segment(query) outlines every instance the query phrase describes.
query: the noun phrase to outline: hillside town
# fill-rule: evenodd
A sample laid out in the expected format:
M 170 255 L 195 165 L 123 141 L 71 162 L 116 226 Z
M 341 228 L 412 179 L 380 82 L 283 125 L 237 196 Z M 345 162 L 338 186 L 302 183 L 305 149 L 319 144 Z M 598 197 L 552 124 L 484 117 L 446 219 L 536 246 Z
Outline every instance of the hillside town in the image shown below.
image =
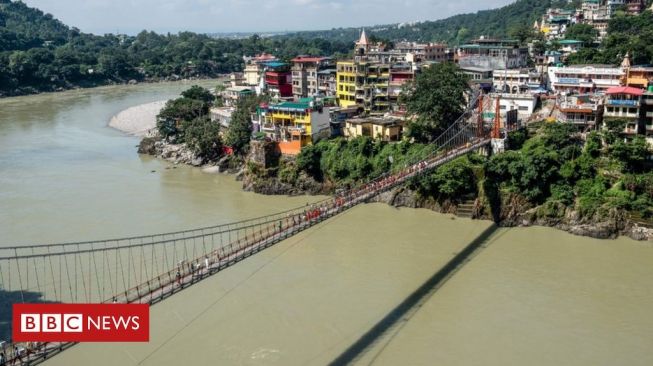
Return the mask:
M 225 106 L 212 108 L 211 116 L 226 128 L 238 100 L 251 95 L 267 95 L 269 102 L 261 104 L 252 118 L 254 132 L 279 143 L 282 154 L 297 155 L 303 147 L 323 138 L 338 136 L 352 137 L 368 136 L 386 141 L 401 141 L 406 121 L 406 112 L 400 97 L 403 89 L 423 70 L 436 63 L 455 62 L 468 77 L 473 89 L 480 90 L 499 103 L 501 116 L 504 120 L 512 110 L 522 122 L 546 119 L 572 124 L 582 131 L 598 130 L 610 119 L 625 119 L 624 138 L 642 134 L 653 145 L 653 68 L 649 65 L 632 65 L 629 54 L 624 54 L 621 65 L 566 65 L 566 59 L 584 47 L 584 41 L 565 38 L 566 29 L 575 24 L 587 24 L 596 29 L 599 36 L 593 42 L 598 42 L 605 36 L 608 22 L 618 8 L 636 16 L 644 10 L 644 1 L 586 0 L 577 10 L 550 9 L 532 26 L 535 33 L 557 49 L 537 53 L 534 42 L 483 37 L 455 47 L 440 43 L 421 43 L 402 41 L 374 42 L 364 29 L 353 46 L 353 57 L 346 59 L 298 55 L 287 62 L 266 53 L 244 58 L 243 73 L 231 73 L 221 93 Z

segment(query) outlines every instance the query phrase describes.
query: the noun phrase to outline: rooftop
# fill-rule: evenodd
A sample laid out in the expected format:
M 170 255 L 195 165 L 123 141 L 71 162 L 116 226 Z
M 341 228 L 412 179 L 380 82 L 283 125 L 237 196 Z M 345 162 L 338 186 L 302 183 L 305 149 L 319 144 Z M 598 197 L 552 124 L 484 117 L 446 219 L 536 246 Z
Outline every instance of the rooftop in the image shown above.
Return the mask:
M 345 120 L 348 123 L 361 125 L 360 124 L 370 123 L 376 125 L 389 126 L 401 124 L 403 123 L 403 119 L 395 117 L 358 117 Z
M 558 41 L 560 44 L 564 45 L 581 44 L 584 42 L 577 40 L 568 40 L 567 39 Z
M 309 102 L 303 102 L 299 101 L 301 102 L 283 102 L 276 104 L 270 105 L 269 104 L 268 109 L 274 110 L 287 111 L 304 111 L 312 108 Z
M 644 92 L 643 90 L 639 88 L 629 87 L 614 87 L 607 89 L 606 94 L 610 95 L 617 94 L 626 94 L 630 95 L 641 96 Z
M 332 59 L 329 57 L 319 57 L 303 56 L 299 56 L 297 57 L 292 59 L 291 61 L 295 63 L 304 63 L 315 62 L 319 62 Z

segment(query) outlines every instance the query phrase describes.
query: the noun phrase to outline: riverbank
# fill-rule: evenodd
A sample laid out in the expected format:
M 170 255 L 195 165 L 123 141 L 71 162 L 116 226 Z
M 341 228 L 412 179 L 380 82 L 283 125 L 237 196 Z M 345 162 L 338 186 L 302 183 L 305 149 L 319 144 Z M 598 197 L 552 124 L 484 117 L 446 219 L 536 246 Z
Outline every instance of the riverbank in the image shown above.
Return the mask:
M 145 84 L 173 83 L 178 82 L 184 83 L 187 82 L 203 82 L 209 80 L 220 80 L 225 78 L 225 76 L 211 77 L 205 77 L 179 78 L 168 77 L 162 78 L 152 78 L 140 80 L 136 80 L 134 79 L 118 81 L 113 80 L 104 82 L 89 82 L 82 84 L 75 85 L 71 84 L 66 86 L 40 90 L 30 87 L 21 88 L 9 93 L 0 93 L 0 99 L 11 98 L 16 97 L 68 92 L 66 91 L 84 90 L 112 86 L 129 86 Z
M 489 176 L 496 161 L 483 156 L 473 155 L 452 162 L 421 178 L 373 198 L 374 202 L 383 202 L 395 207 L 423 208 L 442 213 L 454 214 L 475 219 L 491 220 L 504 227 L 544 226 L 559 229 L 576 235 L 602 239 L 613 239 L 619 236 L 626 236 L 635 240 L 653 240 L 653 228 L 630 218 L 630 212 L 610 201 L 601 205 L 596 197 L 594 209 L 589 210 L 584 197 L 566 203 L 558 199 L 548 199 L 541 201 L 530 199 L 521 192 L 500 185 L 506 179 Z M 376 170 L 375 164 L 383 164 L 382 153 L 365 157 L 355 154 L 350 156 L 347 145 L 337 141 L 317 148 L 318 151 L 332 151 L 324 156 L 307 154 L 297 159 L 281 157 L 271 144 L 262 142 L 253 142 L 243 178 L 243 189 L 257 193 L 270 195 L 333 194 L 340 189 L 363 183 L 367 178 L 362 175 L 352 180 L 341 174 L 345 171 Z M 338 180 L 329 175 L 330 164 L 336 164 L 334 171 L 341 176 Z M 345 146 L 344 150 L 329 150 L 339 145 Z M 360 149 L 361 140 L 354 143 Z M 515 156 L 513 152 L 508 152 L 505 156 Z M 309 171 L 317 175 L 322 179 L 317 179 Z M 402 159 L 397 153 L 394 159 Z M 351 167 L 347 166 L 348 162 L 353 162 Z M 384 146 L 376 151 L 384 151 Z M 497 158 L 505 158 L 502 153 Z
M 158 101 L 139 105 L 127 109 L 120 112 L 110 119 L 108 126 L 134 136 L 143 137 L 147 135 L 149 131 L 156 127 L 156 117 L 164 106 L 167 100 Z

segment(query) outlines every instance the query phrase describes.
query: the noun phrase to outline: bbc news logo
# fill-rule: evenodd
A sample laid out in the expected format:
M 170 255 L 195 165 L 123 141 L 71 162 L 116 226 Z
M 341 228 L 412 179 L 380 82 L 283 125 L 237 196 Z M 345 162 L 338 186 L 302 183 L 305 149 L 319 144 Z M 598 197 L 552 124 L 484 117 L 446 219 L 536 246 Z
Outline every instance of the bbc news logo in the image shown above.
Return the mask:
M 149 304 L 13 304 L 13 325 L 12 333 L 14 342 L 149 342 Z

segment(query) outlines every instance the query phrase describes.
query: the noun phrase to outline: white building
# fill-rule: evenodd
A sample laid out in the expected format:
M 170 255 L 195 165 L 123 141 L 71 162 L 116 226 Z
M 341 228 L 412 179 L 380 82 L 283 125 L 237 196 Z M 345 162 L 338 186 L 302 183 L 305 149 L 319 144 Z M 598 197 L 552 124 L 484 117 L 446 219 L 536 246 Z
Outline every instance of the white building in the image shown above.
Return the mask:
M 624 74 L 623 68 L 604 65 L 579 65 L 571 67 L 548 67 L 548 79 L 550 83 L 550 88 L 557 92 L 568 92 L 580 94 L 592 92 L 603 92 L 609 88 L 620 85 L 620 80 Z
M 229 127 L 231 121 L 231 117 L 236 108 L 232 107 L 215 107 L 210 109 L 210 114 L 211 120 L 217 123 L 221 126 L 225 128 Z
M 499 97 L 499 102 L 501 114 L 503 117 L 508 111 L 517 110 L 519 118 L 523 120 L 529 118 L 533 113 L 537 104 L 538 98 L 532 94 L 516 94 L 494 93 L 489 96 L 495 101 L 492 103 L 496 103 L 496 98 Z
M 492 74 L 493 84 L 493 89 L 498 92 L 512 94 L 518 94 L 532 92 L 539 92 L 544 86 L 543 75 L 535 70 L 525 69 L 513 69 L 509 70 L 494 70 Z

